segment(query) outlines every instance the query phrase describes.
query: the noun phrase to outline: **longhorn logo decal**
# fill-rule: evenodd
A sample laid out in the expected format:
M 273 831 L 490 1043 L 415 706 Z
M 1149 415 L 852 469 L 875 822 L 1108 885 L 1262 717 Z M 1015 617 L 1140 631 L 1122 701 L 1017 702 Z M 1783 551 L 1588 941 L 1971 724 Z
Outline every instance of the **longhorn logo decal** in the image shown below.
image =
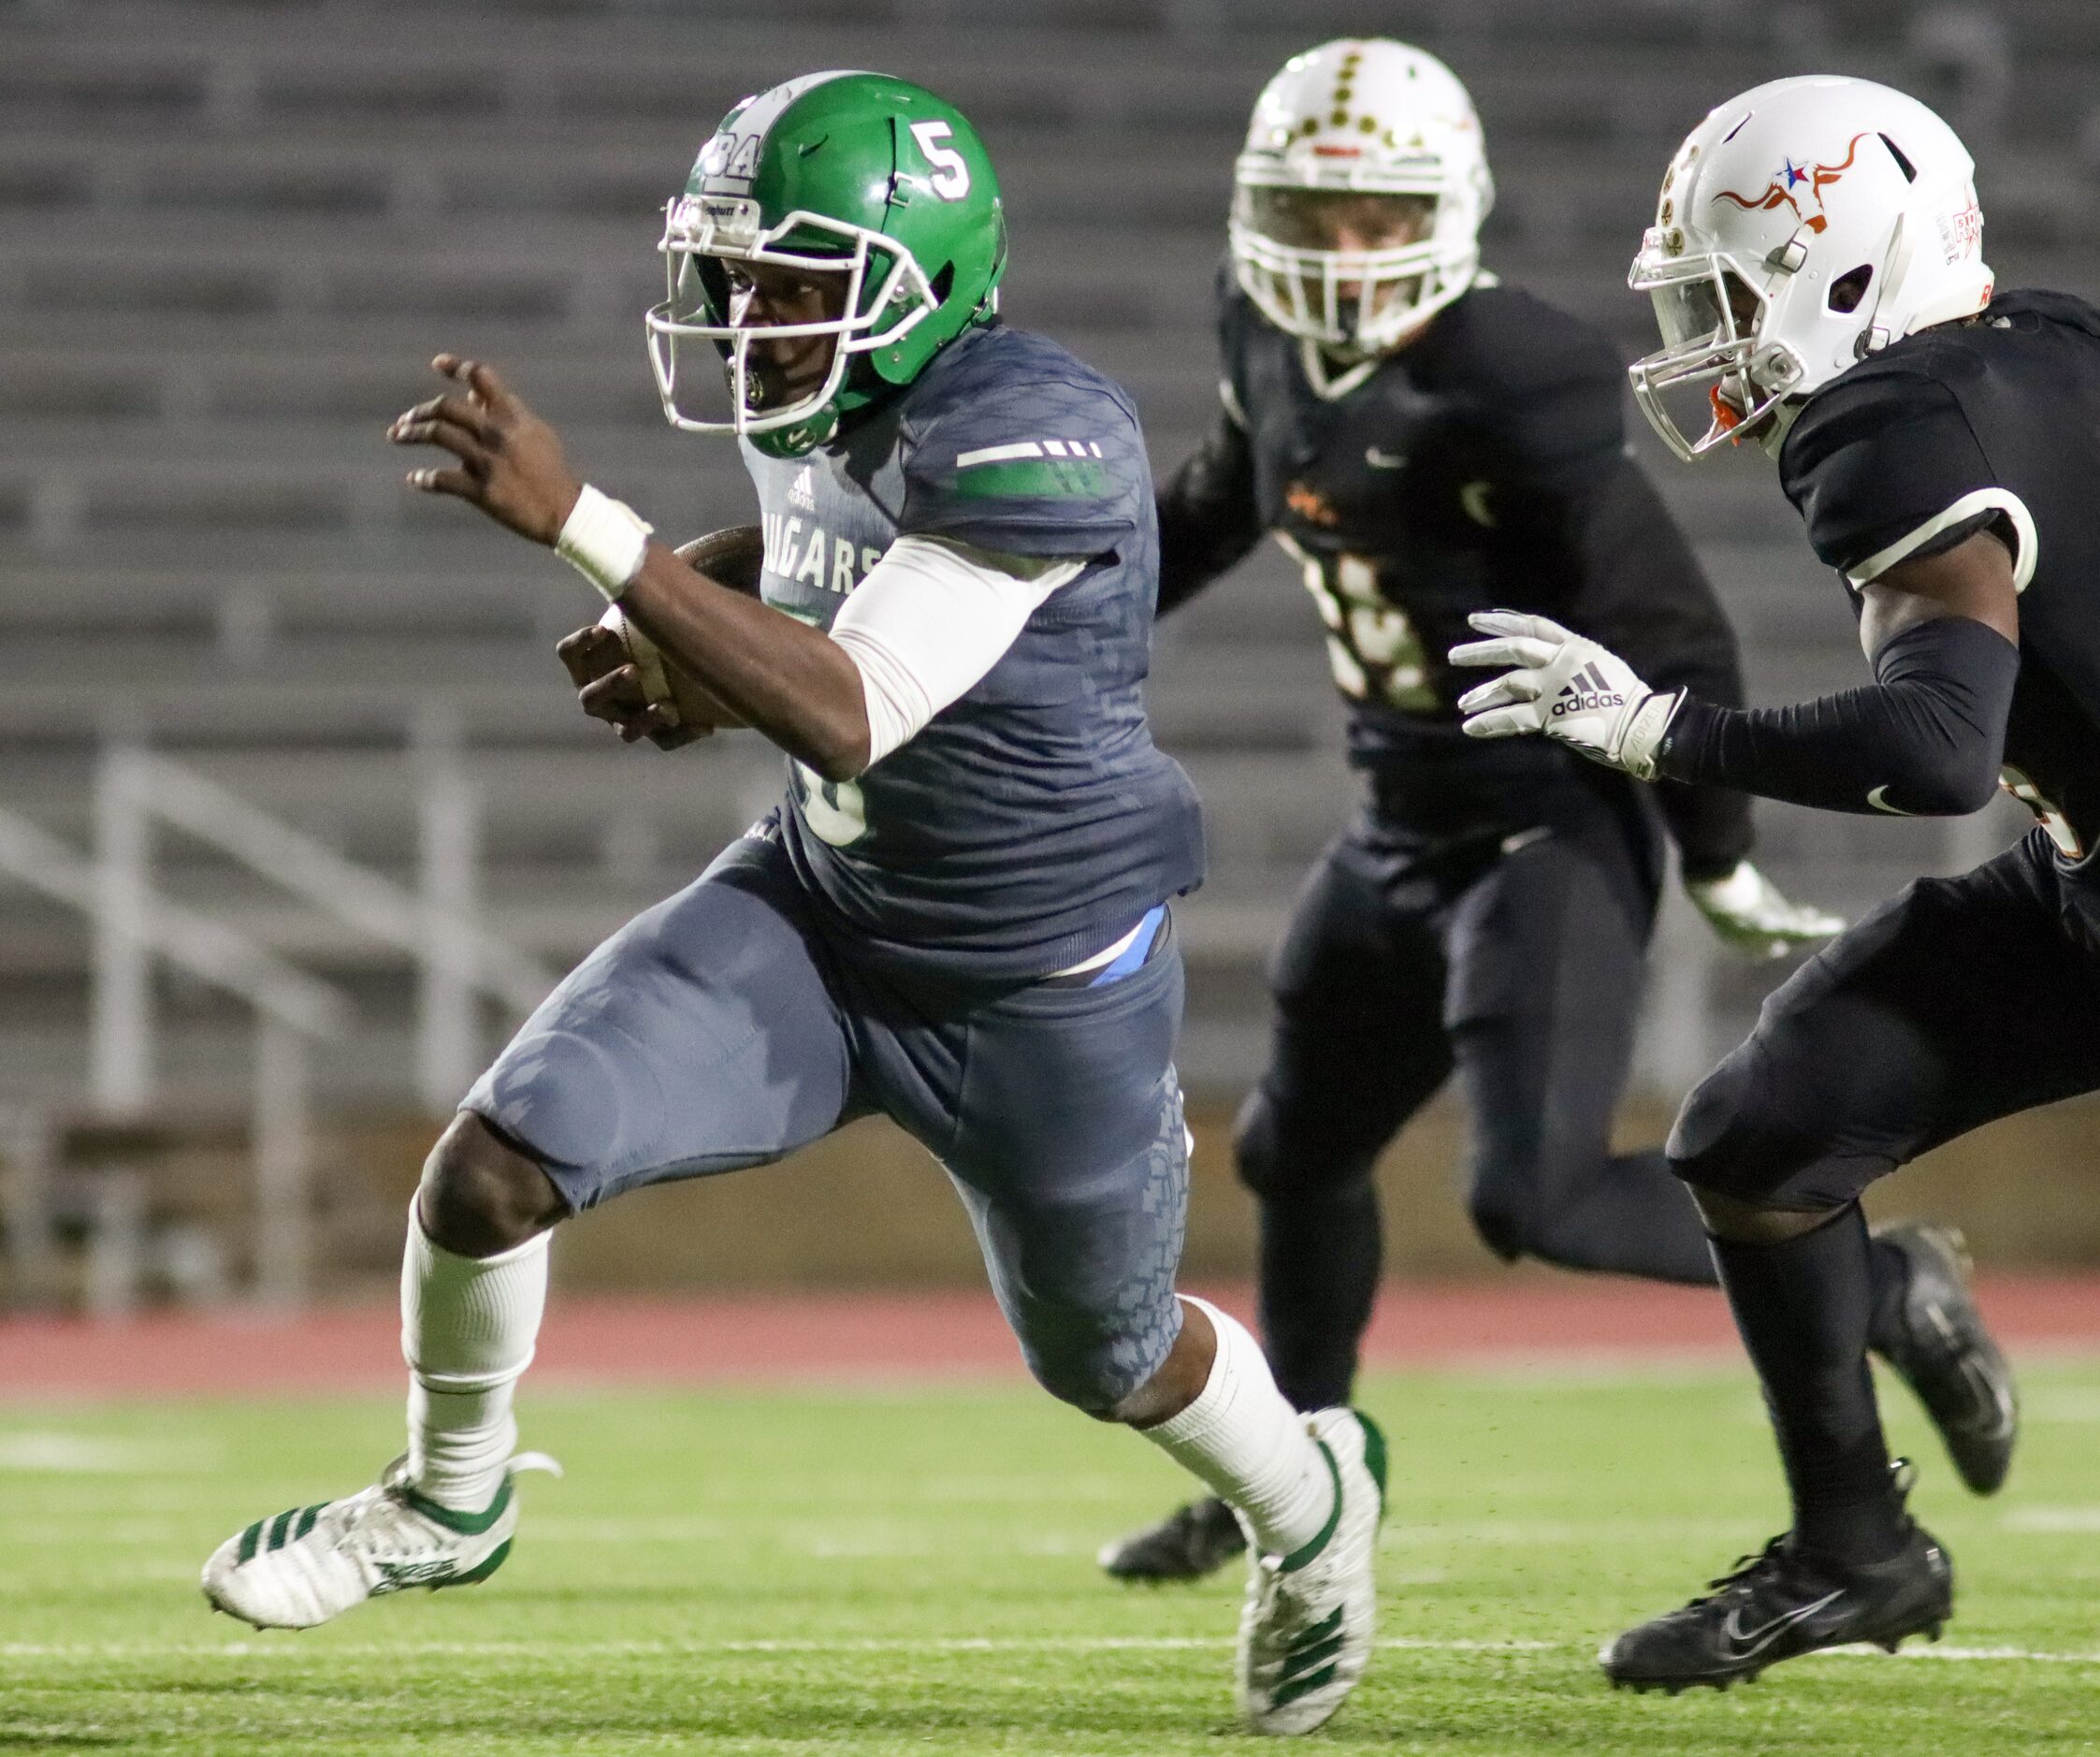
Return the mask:
M 1865 131 L 1852 138 L 1845 160 L 1832 166 L 1817 163 L 1797 167 L 1789 156 L 1761 194 L 1750 197 L 1732 191 L 1719 191 L 1713 199 L 1731 201 L 1748 212 L 1787 207 L 1816 234 L 1826 229 L 1828 222 L 1822 211 L 1822 190 L 1840 180 L 1854 165 L 1858 145 L 1873 131 Z M 1803 185 L 1818 209 L 1818 213 L 1804 214 L 1793 193 Z

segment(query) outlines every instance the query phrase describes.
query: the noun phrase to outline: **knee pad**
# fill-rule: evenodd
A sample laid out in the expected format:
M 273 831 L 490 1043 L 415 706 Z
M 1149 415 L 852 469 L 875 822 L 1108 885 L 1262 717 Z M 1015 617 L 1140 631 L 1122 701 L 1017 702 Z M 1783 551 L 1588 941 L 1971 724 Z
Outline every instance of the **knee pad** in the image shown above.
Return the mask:
M 1466 1199 L 1468 1215 L 1478 1236 L 1499 1259 L 1509 1263 L 1533 1251 L 1534 1232 L 1532 1205 L 1512 1192 L 1497 1179 L 1477 1178 Z
M 1259 1198 L 1340 1194 L 1356 1190 L 1369 1181 L 1382 1142 L 1367 1143 L 1346 1140 L 1338 1129 L 1311 1127 L 1295 1116 L 1287 1121 L 1265 1086 L 1258 1086 L 1244 1102 L 1236 1120 L 1233 1145 L 1237 1172 L 1242 1184 Z
M 1243 1185 L 1258 1195 L 1274 1185 L 1278 1162 L 1273 1111 L 1262 1088 L 1257 1086 L 1244 1100 L 1235 1119 L 1232 1146 L 1237 1173 Z
M 1156 1374 L 1171 1351 L 1181 1326 L 1180 1302 L 1170 1294 L 1164 1303 L 1148 1300 L 1140 1309 L 1111 1314 L 1031 1314 L 1016 1327 L 1025 1362 L 1033 1377 L 1051 1397 L 1101 1419 Z
M 1893 1169 L 1898 1161 L 1887 1153 L 1853 1150 L 1831 1139 L 1820 1118 L 1791 1113 L 1774 1099 L 1757 1058 L 1754 1040 L 1735 1052 L 1686 1099 L 1665 1148 L 1672 1172 L 1689 1185 L 1754 1205 L 1801 1212 L 1836 1211 L 1858 1199 L 1873 1182 Z
M 1731 1194 L 1747 1194 L 1735 1189 L 1730 1169 L 1740 1157 L 1731 1143 L 1746 1108 L 1744 1101 L 1748 1079 L 1738 1053 L 1729 1056 L 1686 1097 L 1664 1147 L 1673 1172 L 1685 1183 Z
M 1803 1168 L 1803 1142 L 1769 1101 L 1754 1038 L 1730 1054 L 1684 1101 L 1664 1149 L 1672 1172 L 1687 1184 L 1753 1203 L 1766 1203 Z
M 611 1027 L 596 1036 L 558 1027 L 514 1040 L 470 1096 L 467 1103 L 533 1157 L 553 1166 L 601 1169 L 642 1157 L 661 1139 L 667 1111 L 652 1061 L 642 1046 Z

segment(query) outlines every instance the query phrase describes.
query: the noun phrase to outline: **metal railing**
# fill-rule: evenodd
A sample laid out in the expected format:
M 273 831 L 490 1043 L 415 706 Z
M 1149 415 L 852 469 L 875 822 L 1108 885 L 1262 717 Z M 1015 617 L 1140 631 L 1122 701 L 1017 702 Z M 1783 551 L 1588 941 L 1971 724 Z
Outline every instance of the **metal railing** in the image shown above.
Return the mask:
M 413 889 L 352 862 L 316 837 L 289 825 L 186 764 L 129 743 L 108 748 L 96 775 L 95 813 L 103 908 L 97 919 L 93 1021 L 93 1088 L 99 1106 L 118 1113 L 150 1103 L 155 1079 L 153 994 L 145 970 L 150 952 L 137 923 L 152 907 L 153 827 L 162 823 L 209 845 L 328 917 L 413 959 L 418 973 L 416 1077 L 422 1102 L 435 1113 L 452 1110 L 480 1070 L 482 1056 L 475 1000 L 486 994 L 524 1014 L 535 1008 L 558 980 L 557 972 L 488 931 L 478 919 L 480 802 L 459 762 L 456 737 L 426 728 L 413 753 L 419 784 L 419 886 Z
M 309 1285 L 311 1143 L 309 1094 L 311 1045 L 346 1035 L 352 1015 L 346 997 L 223 922 L 152 893 L 141 869 L 84 858 L 30 820 L 0 808 L 0 872 L 88 916 L 98 946 L 122 950 L 117 969 L 109 977 L 98 967 L 95 1006 L 119 1005 L 134 981 L 150 997 L 150 959 L 155 957 L 247 1003 L 254 1014 L 252 1144 L 256 1217 L 254 1242 L 258 1293 L 270 1302 L 297 1302 Z M 9 1188 L 10 1249 L 21 1263 L 33 1263 L 44 1242 L 28 1236 L 45 1192 L 34 1185 L 35 1173 L 49 1159 L 18 1141 Z M 135 1018 L 124 1028 L 138 1039 Z
M 481 803 L 460 760 L 457 728 L 448 720 L 420 723 L 411 749 L 418 822 L 418 881 L 413 888 L 356 864 L 189 765 L 128 741 L 106 748 L 94 786 L 94 853 L 84 856 L 30 820 L 0 808 L 0 872 L 84 914 L 93 935 L 88 1087 L 93 1110 L 105 1120 L 139 1116 L 153 1108 L 160 1084 L 156 961 L 244 1001 L 254 1016 L 250 1105 L 256 1293 L 268 1302 L 297 1302 L 310 1284 L 313 1145 L 311 1057 L 314 1045 L 345 1038 L 354 1024 L 349 997 L 226 922 L 165 895 L 155 880 L 156 831 L 170 829 L 209 847 L 334 922 L 412 960 L 417 974 L 416 1087 L 427 1109 L 449 1111 L 481 1067 L 479 1001 L 487 995 L 522 1014 L 532 1009 L 558 980 L 556 971 L 488 931 L 478 918 Z M 10 1126 L 0 1202 L 7 1223 L 10 1279 L 19 1290 L 48 1287 L 52 1156 L 48 1125 L 26 1111 Z

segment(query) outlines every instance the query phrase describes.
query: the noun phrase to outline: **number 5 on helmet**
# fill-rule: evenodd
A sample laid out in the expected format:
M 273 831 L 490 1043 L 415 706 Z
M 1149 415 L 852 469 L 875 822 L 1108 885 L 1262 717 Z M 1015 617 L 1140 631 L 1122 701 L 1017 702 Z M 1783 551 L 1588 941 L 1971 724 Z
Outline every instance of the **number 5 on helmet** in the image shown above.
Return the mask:
M 801 456 L 833 435 L 843 418 L 914 380 L 944 344 L 994 311 L 1007 253 L 1002 197 L 989 157 L 969 121 L 935 94 L 894 78 L 864 73 L 818 73 L 790 80 L 732 109 L 696 162 L 684 194 L 668 204 L 660 249 L 667 267 L 667 298 L 646 314 L 651 357 L 667 417 L 684 430 L 734 432 L 771 457 Z M 747 323 L 730 269 L 754 265 L 845 278 L 843 311 L 834 318 L 789 326 Z M 827 370 L 816 383 L 785 397 L 768 393 L 755 347 L 764 341 L 835 337 Z M 695 399 L 720 371 L 728 378 L 729 410 L 717 419 L 699 413 Z

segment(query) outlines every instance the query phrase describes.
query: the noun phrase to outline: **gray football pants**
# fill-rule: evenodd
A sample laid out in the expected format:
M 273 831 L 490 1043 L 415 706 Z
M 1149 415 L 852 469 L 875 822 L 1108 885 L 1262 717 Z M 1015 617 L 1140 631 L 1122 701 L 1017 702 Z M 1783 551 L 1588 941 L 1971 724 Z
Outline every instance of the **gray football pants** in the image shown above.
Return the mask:
M 1098 1415 L 1145 1383 L 1164 1361 L 1180 1328 L 1173 1281 L 1183 1240 L 1188 1177 L 1181 1099 L 1171 1059 L 1183 1005 L 1183 970 L 1170 934 L 1147 965 L 1102 987 L 1039 984 L 968 1001 L 935 1001 L 851 962 L 827 936 L 778 844 L 753 836 L 732 846 L 692 885 L 636 918 L 592 952 L 541 1006 L 471 1091 L 463 1104 L 537 1159 L 574 1212 L 642 1185 L 769 1164 L 866 1113 L 886 1113 L 924 1145 L 948 1171 L 974 1223 L 995 1295 L 1035 1377 L 1056 1397 Z

